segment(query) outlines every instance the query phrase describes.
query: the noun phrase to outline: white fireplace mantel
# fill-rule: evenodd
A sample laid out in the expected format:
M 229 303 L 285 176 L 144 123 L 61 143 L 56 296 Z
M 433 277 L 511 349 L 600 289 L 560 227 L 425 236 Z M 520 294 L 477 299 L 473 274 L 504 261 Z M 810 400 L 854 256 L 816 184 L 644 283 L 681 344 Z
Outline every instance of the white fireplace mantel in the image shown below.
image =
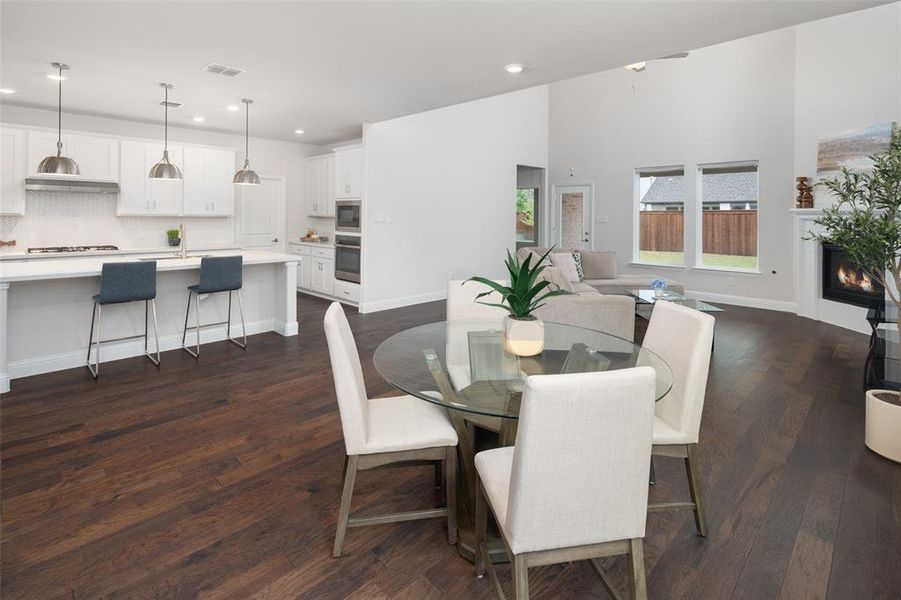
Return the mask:
M 797 315 L 825 322 L 862 333 L 871 333 L 866 319 L 867 309 L 828 300 L 822 298 L 822 251 L 820 243 L 815 240 L 802 239 L 809 232 L 819 232 L 823 230 L 813 222 L 824 213 L 820 208 L 797 209 L 790 209 L 793 216 L 793 233 L 795 241 L 794 267 Z

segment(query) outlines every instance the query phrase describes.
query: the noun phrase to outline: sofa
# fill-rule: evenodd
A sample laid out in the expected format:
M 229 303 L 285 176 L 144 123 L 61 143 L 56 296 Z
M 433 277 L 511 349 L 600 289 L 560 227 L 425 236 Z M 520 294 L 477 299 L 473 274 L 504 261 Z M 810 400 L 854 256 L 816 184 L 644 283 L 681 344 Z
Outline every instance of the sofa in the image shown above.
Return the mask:
M 591 251 L 579 250 L 582 260 L 585 279 L 573 282 L 576 292 L 587 291 L 589 287 L 603 294 L 612 294 L 625 295 L 629 289 L 649 288 L 652 279 L 658 278 L 654 275 L 642 274 L 627 274 L 618 272 L 616 252 L 610 251 Z M 548 248 L 536 246 L 517 249 L 517 257 L 521 262 L 531 252 L 540 256 L 547 252 Z M 667 288 L 680 294 L 684 293 L 684 284 L 668 278 L 659 277 L 667 282 Z M 562 248 L 554 248 L 554 253 L 572 253 L 574 249 Z M 589 257 L 594 260 L 588 261 Z

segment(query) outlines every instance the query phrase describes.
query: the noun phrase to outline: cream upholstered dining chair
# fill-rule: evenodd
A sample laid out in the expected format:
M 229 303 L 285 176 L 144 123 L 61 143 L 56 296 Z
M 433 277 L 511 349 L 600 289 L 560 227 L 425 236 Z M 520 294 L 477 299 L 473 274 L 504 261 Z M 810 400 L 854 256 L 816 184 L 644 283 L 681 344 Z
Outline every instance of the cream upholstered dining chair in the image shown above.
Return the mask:
M 504 597 L 485 546 L 488 506 L 492 511 L 513 566 L 514 595 L 517 600 L 528 598 L 528 567 L 589 559 L 609 591 L 612 587 L 596 558 L 625 554 L 630 556 L 635 598 L 646 598 L 642 540 L 645 530 L 648 491 L 647 476 L 650 459 L 654 413 L 655 374 L 650 366 L 615 371 L 533 376 L 525 381 L 515 446 L 480 452 L 475 458 L 479 482 L 476 510 L 477 543 L 476 570 L 481 577 L 486 567 L 499 597 Z
M 670 302 L 663 301 L 655 303 L 643 346 L 663 359 L 673 371 L 673 386 L 667 395 L 657 402 L 655 409 L 652 455 L 684 459 L 691 498 L 691 502 L 649 504 L 649 512 L 693 509 L 698 535 L 707 536 L 707 527 L 694 456 L 694 448 L 698 443 L 713 340 L 715 319 L 711 315 Z
M 411 396 L 369 399 L 366 392 L 359 356 L 351 330 L 340 303 L 334 301 L 326 312 L 324 321 L 346 451 L 341 501 L 333 552 L 334 557 L 340 556 L 347 527 L 365 526 L 427 518 L 446 517 L 449 543 L 456 544 L 456 449 L 458 438 L 443 408 Z M 357 471 L 410 461 L 444 461 L 446 477 L 445 485 L 446 507 L 376 516 L 350 517 L 350 506 Z

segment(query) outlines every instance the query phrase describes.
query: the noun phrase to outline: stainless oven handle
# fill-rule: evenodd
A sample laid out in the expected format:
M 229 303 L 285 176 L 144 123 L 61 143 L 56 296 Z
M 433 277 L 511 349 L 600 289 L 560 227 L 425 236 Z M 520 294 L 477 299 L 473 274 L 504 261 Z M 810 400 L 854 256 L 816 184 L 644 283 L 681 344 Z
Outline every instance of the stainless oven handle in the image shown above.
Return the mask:
M 339 244 L 335 244 L 336 249 L 337 248 L 344 248 L 357 249 L 357 250 L 361 249 L 361 245 L 353 245 Z

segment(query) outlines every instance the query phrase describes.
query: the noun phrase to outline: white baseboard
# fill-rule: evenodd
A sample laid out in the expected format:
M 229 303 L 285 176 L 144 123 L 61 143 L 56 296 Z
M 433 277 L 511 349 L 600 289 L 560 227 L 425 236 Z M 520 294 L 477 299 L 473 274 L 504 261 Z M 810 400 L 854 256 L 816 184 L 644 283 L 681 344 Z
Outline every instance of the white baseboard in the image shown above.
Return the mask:
M 359 304 L 359 313 L 371 313 L 441 300 L 446 299 L 447 294 L 446 289 L 430 292 L 423 294 L 414 295 L 373 302 L 367 302 Z
M 10 377 L 6 374 L 2 374 L 0 377 L 0 394 L 7 393 L 10 391 Z
M 277 320 L 274 324 L 274 331 L 286 337 L 298 335 L 299 330 L 298 321 L 286 322 Z
M 3 375 L 0 375 L 0 392 L 9 391 L 8 380 L 84 366 L 86 365 L 87 348 L 78 351 L 42 356 L 8 363 L 7 383 L 5 391 L 3 387 Z M 101 370 L 103 364 L 111 361 L 144 355 L 143 338 L 132 339 L 102 345 L 100 353 Z M 226 329 L 224 325 L 201 329 L 201 344 L 225 340 Z M 181 348 L 182 334 L 172 334 L 160 337 L 160 352 Z M 251 335 L 275 330 L 273 320 L 264 320 L 246 324 L 247 334 Z M 232 324 L 232 337 L 241 339 L 241 326 Z M 196 341 L 195 334 L 189 330 L 186 342 L 190 345 Z M 149 342 L 152 353 L 154 341 L 152 334 Z M 92 360 L 97 356 L 92 353 Z M 294 328 L 298 327 L 295 321 Z
M 797 311 L 797 305 L 795 302 L 774 300 L 706 292 L 686 290 L 685 295 L 707 302 L 718 303 L 754 308 L 796 313 Z

